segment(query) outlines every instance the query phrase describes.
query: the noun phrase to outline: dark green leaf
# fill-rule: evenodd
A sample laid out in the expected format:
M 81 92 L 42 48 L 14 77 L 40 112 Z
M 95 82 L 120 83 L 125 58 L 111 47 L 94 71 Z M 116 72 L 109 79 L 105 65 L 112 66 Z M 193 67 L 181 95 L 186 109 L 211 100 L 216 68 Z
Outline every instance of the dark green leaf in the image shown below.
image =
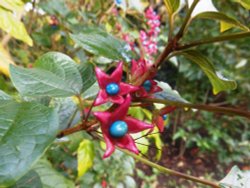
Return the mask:
M 40 1 L 39 8 L 40 6 L 43 10 L 51 15 L 54 15 L 59 14 L 63 16 L 66 16 L 69 12 L 69 8 L 68 10 L 67 5 L 65 1 L 66 0 L 51 0 L 47 1 Z
M 102 56 L 116 61 L 121 60 L 130 61 L 130 56 L 126 48 L 126 43 L 122 41 L 117 39 L 109 34 L 97 28 L 96 29 L 90 28 L 92 29 L 87 29 L 78 34 L 72 34 L 70 35 L 72 39 L 73 39 L 75 43 L 90 53 L 100 56 Z
M 40 57 L 35 63 L 35 68 L 29 69 L 18 67 L 12 65 L 10 66 L 11 78 L 12 82 L 19 92 L 23 95 L 34 97 L 46 96 L 55 97 L 65 97 L 80 94 L 83 87 L 82 83 L 82 79 L 80 74 L 77 68 L 77 64 L 69 57 L 61 53 L 57 52 L 49 52 Z
M 13 101 L 0 100 L 0 170 L 0 185 L 8 186 L 14 183 L 18 179 L 26 173 L 37 160 L 41 157 L 45 150 L 51 143 L 54 139 L 58 130 L 58 118 L 56 113 L 53 109 L 34 103 L 17 103 Z
M 16 182 L 14 186 L 11 186 L 11 188 L 32 188 L 30 187 L 37 188 L 42 188 L 42 183 L 38 174 L 39 173 L 37 173 L 33 170 L 30 171 L 24 176 Z
M 81 92 L 84 92 L 94 84 L 96 80 L 94 69 L 93 65 L 89 63 L 80 63 L 82 64 L 78 65 L 78 69 L 81 75 L 82 79 L 83 86 Z
M 220 73 L 216 71 L 213 65 L 207 58 L 197 51 L 191 50 L 187 51 L 185 51 L 181 53 L 183 55 L 188 59 L 193 62 L 200 66 L 200 67 L 203 71 L 208 77 L 213 87 L 213 93 L 216 94 L 222 91 L 226 90 L 231 89 L 231 90 L 236 89 L 237 85 L 235 81 L 224 78 Z
M 33 170 L 35 170 L 39 175 L 42 182 L 44 188 L 73 188 L 75 187 L 72 181 L 71 181 L 67 179 L 53 168 L 49 161 L 42 159 L 44 160 L 40 160 L 34 167 Z

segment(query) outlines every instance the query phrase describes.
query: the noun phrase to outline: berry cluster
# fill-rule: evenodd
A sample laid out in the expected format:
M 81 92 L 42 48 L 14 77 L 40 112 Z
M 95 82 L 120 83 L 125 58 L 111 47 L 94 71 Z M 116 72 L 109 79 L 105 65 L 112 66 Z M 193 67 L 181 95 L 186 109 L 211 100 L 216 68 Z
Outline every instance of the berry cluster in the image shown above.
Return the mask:
M 164 114 L 158 114 L 152 118 L 152 124 L 145 123 L 130 116 L 127 113 L 133 99 L 144 97 L 151 98 L 153 94 L 162 90 L 153 79 L 156 74 L 149 75 L 142 85 L 134 85 L 122 82 L 123 62 L 119 62 L 116 68 L 110 76 L 97 67 L 95 69 L 96 76 L 100 89 L 93 105 L 96 106 L 109 102 L 113 103 L 112 107 L 108 110 L 103 112 L 95 112 L 93 113 L 101 125 L 101 129 L 106 145 L 106 150 L 103 157 L 105 158 L 110 156 L 114 151 L 116 146 L 138 154 L 139 152 L 131 135 L 129 134 L 137 133 L 146 130 L 152 131 L 155 125 L 158 127 L 159 131 L 163 131 L 164 125 L 164 115 L 175 109 L 171 107 L 164 111 Z M 156 38 L 159 32 L 159 28 L 160 24 L 159 17 L 153 10 L 152 8 L 146 9 L 145 15 L 149 28 L 149 32 L 141 31 L 140 34 L 140 39 L 143 45 L 144 50 L 152 61 L 151 55 L 157 53 L 157 49 Z M 138 60 L 131 60 L 131 68 L 129 77 L 131 83 L 135 83 L 139 79 L 152 68 L 153 64 L 145 57 L 143 57 Z M 131 50 L 135 50 L 135 43 L 130 38 L 128 34 L 123 34 L 123 40 L 127 42 Z

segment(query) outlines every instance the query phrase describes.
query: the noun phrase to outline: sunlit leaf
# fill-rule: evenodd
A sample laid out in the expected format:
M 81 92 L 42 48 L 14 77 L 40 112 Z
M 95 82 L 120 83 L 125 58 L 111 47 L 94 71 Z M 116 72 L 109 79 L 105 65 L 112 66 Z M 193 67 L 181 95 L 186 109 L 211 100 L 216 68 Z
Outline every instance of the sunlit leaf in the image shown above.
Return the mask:
M 80 144 L 77 151 L 77 155 L 78 167 L 77 165 L 78 173 L 78 178 L 79 178 L 84 175 L 87 171 L 87 170 L 93 166 L 93 162 L 95 155 L 94 151 L 94 147 L 93 143 L 89 140 L 84 139 Z
M 167 9 L 169 15 L 171 15 L 175 13 L 178 9 L 180 5 L 180 0 L 164 0 L 164 3 Z
M 22 0 L 1 0 L 0 2 L 0 6 L 4 7 L 4 8 L 13 11 L 11 12 L 15 12 L 19 13 L 22 12 L 24 7 L 24 2 L 23 4 Z
M 5 9 L 1 8 L 1 5 L 0 7 L 0 20 L 1 20 L 0 24 L 0 28 L 11 35 L 11 36 L 24 42 L 31 46 L 33 45 L 33 41 L 32 40 L 28 34 L 23 23 L 11 12 Z
M 236 27 L 241 29 L 242 30 L 248 31 L 249 30 L 248 27 L 240 23 L 240 22 L 235 19 L 224 14 L 220 12 L 204 12 L 199 14 L 198 14 L 194 17 L 197 18 L 202 18 L 216 20 L 221 21 L 221 32 L 222 32 L 226 30 L 231 28 L 232 27 Z
M 203 71 L 208 77 L 213 87 L 213 93 L 216 94 L 220 92 L 221 91 L 227 90 L 231 90 L 236 89 L 237 85 L 235 81 L 225 78 L 222 74 L 215 70 L 215 69 L 212 63 L 203 55 L 197 51 L 191 50 L 181 53 L 181 54 L 188 59 L 193 62 L 200 66 L 200 67 Z
M 0 45 L 0 72 L 4 73 L 5 75 L 9 77 L 10 75 L 9 70 L 9 66 L 10 64 L 14 64 L 14 63 L 10 55 L 7 50 L 3 48 L 1 44 Z
M 250 9 L 250 0 L 233 0 L 241 4 L 244 8 L 249 9 Z

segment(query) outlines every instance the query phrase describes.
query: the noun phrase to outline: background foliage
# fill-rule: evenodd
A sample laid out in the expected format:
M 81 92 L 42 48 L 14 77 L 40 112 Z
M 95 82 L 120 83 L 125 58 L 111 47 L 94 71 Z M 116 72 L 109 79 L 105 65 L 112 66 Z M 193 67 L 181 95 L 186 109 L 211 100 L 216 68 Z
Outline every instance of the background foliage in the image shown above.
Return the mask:
M 148 1 L 127 1 L 127 6 L 117 5 L 112 1 L 94 0 L 96 1 L 67 0 L 13 1 L 5 0 L 0 3 L 0 36 L 1 40 L 0 49 L 0 109 L 0 125 L 8 123 L 8 130 L 0 129 L 0 181 L 3 186 L 21 187 L 30 183 L 30 187 L 92 187 L 175 187 L 190 187 L 194 185 L 167 177 L 162 178 L 158 171 L 143 167 L 141 163 L 135 164 L 134 159 L 119 151 L 106 160 L 102 160 L 103 148 L 102 142 L 95 140 L 85 133 L 77 133 L 52 142 L 58 131 L 75 125 L 80 119 L 79 105 L 74 95 L 80 95 L 88 101 L 94 98 L 98 90 L 93 73 L 93 66 L 97 65 L 104 68 L 111 69 L 113 60 L 122 60 L 126 62 L 137 56 L 126 49 L 126 44 L 122 39 L 122 34 L 130 33 L 133 37 L 138 38 L 140 29 L 147 27 L 142 16 L 144 8 L 150 5 Z M 229 116 L 196 110 L 180 109 L 171 114 L 165 122 L 166 126 L 164 135 L 155 134 L 138 140 L 138 147 L 143 155 L 164 165 L 194 173 L 198 176 L 205 175 L 209 179 L 222 179 L 232 165 L 237 164 L 244 169 L 249 170 L 250 140 L 249 120 L 245 118 L 236 116 Z M 196 48 L 200 52 L 188 50 L 180 56 L 169 59 L 161 67 L 156 77 L 160 81 L 167 82 L 172 88 L 166 86 L 166 90 L 172 98 L 192 103 L 209 104 L 216 106 L 231 106 L 246 111 L 250 109 L 249 98 L 250 86 L 249 63 L 250 37 L 240 40 L 202 45 Z M 226 34 L 247 30 L 249 26 L 249 3 L 245 1 L 222 0 L 213 2 L 216 8 L 230 17 L 225 17 L 219 13 L 194 15 L 190 27 L 182 40 L 183 44 L 191 41 L 220 35 L 222 31 Z M 162 51 L 168 40 L 168 31 L 172 29 L 176 33 L 185 16 L 185 8 L 179 9 L 183 2 L 178 5 L 175 1 L 150 1 L 161 16 L 161 32 L 158 39 L 159 49 Z M 149 121 L 152 116 L 150 110 L 131 108 L 131 112 L 136 118 Z M 175 16 L 175 27 L 171 29 L 167 23 L 171 16 Z M 218 79 L 218 71 L 231 80 Z M 12 178 L 2 178 L 1 174 L 9 174 Z M 53 113 L 59 113 L 59 120 L 54 118 Z M 19 158 L 25 159 L 24 163 L 18 163 Z M 7 160 L 17 161 L 10 165 Z M 18 130 L 23 124 L 26 129 Z M 12 98 L 19 102 L 8 101 Z M 179 94 L 175 93 L 172 89 L 177 90 Z M 10 156 L 9 150 L 14 150 Z M 31 78 L 37 82 L 30 82 Z M 63 73 L 64 79 L 60 79 Z M 163 97 L 169 99 L 168 95 Z M 231 173 L 240 173 L 236 171 Z

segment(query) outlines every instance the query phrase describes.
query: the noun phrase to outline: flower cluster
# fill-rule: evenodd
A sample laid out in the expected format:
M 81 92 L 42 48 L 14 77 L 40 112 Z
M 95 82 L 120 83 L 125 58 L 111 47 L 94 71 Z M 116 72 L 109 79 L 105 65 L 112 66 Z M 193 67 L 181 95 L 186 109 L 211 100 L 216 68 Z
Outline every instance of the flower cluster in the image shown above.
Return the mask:
M 150 7 L 146 10 L 145 15 L 146 19 L 147 17 L 147 24 L 149 28 L 149 29 L 147 32 L 142 30 L 140 32 L 140 40 L 145 51 L 149 56 L 156 54 L 158 51 L 157 43 L 156 40 L 160 31 L 160 18 L 153 9 L 154 8 Z

